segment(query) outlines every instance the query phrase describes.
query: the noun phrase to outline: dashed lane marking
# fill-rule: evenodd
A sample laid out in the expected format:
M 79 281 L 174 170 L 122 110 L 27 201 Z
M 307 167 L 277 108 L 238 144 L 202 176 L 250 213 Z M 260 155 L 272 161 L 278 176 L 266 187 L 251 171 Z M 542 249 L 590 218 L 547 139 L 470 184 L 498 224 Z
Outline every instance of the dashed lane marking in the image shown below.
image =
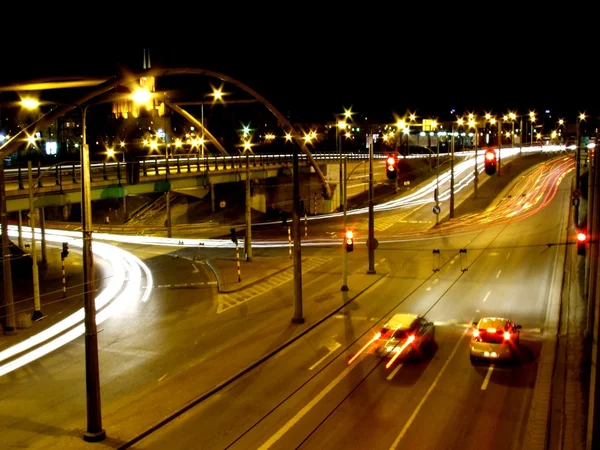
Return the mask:
M 266 292 L 292 280 L 293 278 L 293 271 L 287 270 L 270 277 L 252 286 L 241 291 L 223 294 L 218 294 L 218 298 L 217 315 L 229 309 L 240 305 Z M 331 260 L 331 258 L 313 258 L 311 257 L 302 263 L 303 274 L 312 270 Z
M 389 376 L 388 374 L 387 380 L 392 380 L 393 378 L 403 365 L 404 364 L 398 364 L 390 374 Z
M 494 364 L 490 364 L 487 371 L 486 376 L 481 387 L 481 390 L 486 390 L 494 368 Z

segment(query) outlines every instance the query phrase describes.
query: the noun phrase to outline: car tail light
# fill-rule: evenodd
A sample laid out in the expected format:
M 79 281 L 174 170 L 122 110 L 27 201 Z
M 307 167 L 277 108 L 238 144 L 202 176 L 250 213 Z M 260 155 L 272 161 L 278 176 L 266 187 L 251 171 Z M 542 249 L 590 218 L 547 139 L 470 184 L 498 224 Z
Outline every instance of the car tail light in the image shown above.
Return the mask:
M 473 337 L 478 337 L 480 333 L 478 329 L 474 329 L 476 330 L 473 330 Z
M 488 328 L 487 331 L 489 333 L 496 333 L 496 329 L 494 328 Z
M 507 330 L 505 333 L 504 331 L 504 339 L 506 340 L 510 340 L 511 335 L 510 334 Z

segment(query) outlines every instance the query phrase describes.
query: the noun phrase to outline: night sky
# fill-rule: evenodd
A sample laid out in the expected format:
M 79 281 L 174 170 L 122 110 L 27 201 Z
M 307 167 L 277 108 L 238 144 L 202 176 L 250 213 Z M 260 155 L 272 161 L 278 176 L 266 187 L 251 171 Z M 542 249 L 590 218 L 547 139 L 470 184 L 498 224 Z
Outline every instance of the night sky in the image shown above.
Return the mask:
M 350 33 L 344 34 L 341 27 L 330 29 L 331 22 L 323 19 L 316 24 L 283 23 L 276 27 L 269 21 L 241 28 L 233 23 L 214 28 L 197 27 L 183 35 L 158 28 L 157 39 L 92 39 L 76 39 L 72 33 L 52 33 L 52 46 L 13 45 L 4 37 L 0 75 L 0 84 L 5 85 L 14 81 L 73 75 L 114 75 L 121 69 L 142 70 L 143 48 L 150 48 L 153 67 L 192 67 L 209 69 L 239 79 L 267 98 L 279 109 L 309 121 L 333 120 L 334 115 L 349 107 L 375 120 L 394 120 L 394 114 L 403 115 L 407 111 L 415 111 L 420 116 L 440 117 L 454 109 L 458 115 L 472 111 L 481 114 L 487 111 L 500 114 L 515 110 L 524 114 L 533 109 L 540 111 L 548 109 L 573 118 L 580 112 L 597 113 L 600 100 L 595 62 L 598 54 L 594 47 L 598 39 L 585 28 L 568 27 L 569 18 L 563 15 L 554 22 L 539 16 L 521 27 L 523 32 L 515 34 L 514 24 L 503 23 L 505 28 L 482 21 L 480 26 L 473 28 L 474 18 L 448 22 L 411 21 L 412 29 L 400 27 L 405 22 L 392 20 L 387 27 L 374 21 L 349 25 Z

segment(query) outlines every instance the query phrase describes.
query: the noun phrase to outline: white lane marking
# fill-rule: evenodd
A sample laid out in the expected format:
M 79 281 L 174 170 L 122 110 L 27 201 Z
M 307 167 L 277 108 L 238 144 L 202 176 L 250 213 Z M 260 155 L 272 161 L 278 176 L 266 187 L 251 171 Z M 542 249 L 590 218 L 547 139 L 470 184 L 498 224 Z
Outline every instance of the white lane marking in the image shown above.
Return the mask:
M 265 450 L 271 447 L 276 442 L 299 421 L 340 382 L 346 376 L 357 366 L 357 364 L 353 364 L 348 367 L 305 406 L 281 428 L 266 441 L 258 450 Z
M 461 337 L 457 342 L 452 352 L 431 385 L 428 390 L 419 403 L 411 416 L 390 448 L 390 450 L 395 450 L 403 437 L 414 420 L 422 407 L 434 389 L 441 378 L 444 372 L 453 358 L 457 351 L 462 340 L 469 330 L 469 328 L 466 328 Z M 471 323 L 473 320 L 471 318 Z
M 193 273 L 198 273 L 199 271 L 195 264 L 193 262 L 192 265 L 194 268 Z
M 432 288 L 430 286 L 426 288 L 426 291 L 431 291 Z
M 499 270 L 496 276 L 496 278 L 499 278 L 500 275 L 502 270 Z
M 494 364 L 490 364 L 485 378 L 481 387 L 481 390 L 486 390 L 494 368 Z
M 507 260 L 511 254 L 510 252 L 509 252 L 506 257 Z
M 312 370 L 331 355 L 334 351 L 338 349 L 342 345 L 338 342 L 334 341 L 326 345 L 327 350 L 328 348 L 328 353 L 320 359 L 307 370 Z
M 387 378 L 387 380 L 392 380 L 395 375 L 403 365 L 404 364 L 398 364 L 390 374 Z
M 483 302 L 487 302 L 486 301 L 490 295 L 491 293 L 491 291 L 488 291 L 488 292 L 485 296 L 483 300 Z

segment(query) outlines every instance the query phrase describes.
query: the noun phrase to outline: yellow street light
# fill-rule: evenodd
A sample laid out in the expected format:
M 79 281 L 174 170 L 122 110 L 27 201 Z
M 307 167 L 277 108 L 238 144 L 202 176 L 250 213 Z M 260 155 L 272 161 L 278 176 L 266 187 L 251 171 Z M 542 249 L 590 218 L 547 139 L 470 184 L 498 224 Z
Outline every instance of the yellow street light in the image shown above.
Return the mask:
M 20 104 L 23 108 L 30 110 L 34 110 L 40 107 L 40 102 L 36 99 L 29 97 L 28 97 L 26 98 L 21 99 Z

